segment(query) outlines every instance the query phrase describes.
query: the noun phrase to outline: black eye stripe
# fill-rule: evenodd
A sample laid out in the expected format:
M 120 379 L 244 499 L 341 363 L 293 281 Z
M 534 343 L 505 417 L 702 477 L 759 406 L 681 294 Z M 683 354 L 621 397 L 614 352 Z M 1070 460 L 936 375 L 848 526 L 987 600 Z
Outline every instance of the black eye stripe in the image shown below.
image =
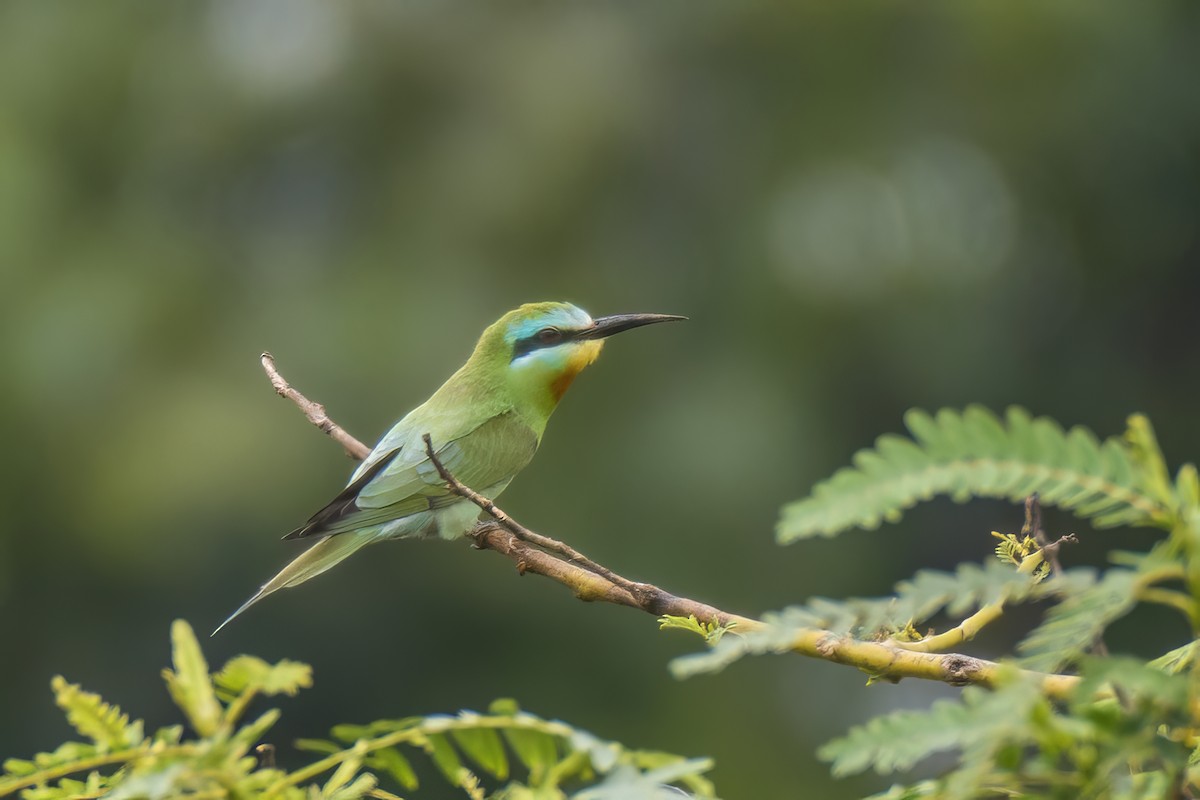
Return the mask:
M 543 328 L 531 335 L 515 341 L 514 343 L 512 360 L 515 360 L 536 350 L 556 346 L 565 342 L 571 338 L 571 332 L 557 329 L 558 337 L 548 337 L 548 341 L 543 340 L 543 334 L 549 329 Z

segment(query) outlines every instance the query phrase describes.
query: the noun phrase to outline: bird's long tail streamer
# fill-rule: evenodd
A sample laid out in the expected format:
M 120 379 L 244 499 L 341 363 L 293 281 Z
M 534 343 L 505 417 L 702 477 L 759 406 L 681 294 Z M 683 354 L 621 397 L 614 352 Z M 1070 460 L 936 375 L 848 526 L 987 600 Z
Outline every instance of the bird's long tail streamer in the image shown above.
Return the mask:
M 296 586 L 324 572 L 376 539 L 362 531 L 352 533 L 330 536 L 319 541 L 287 565 L 214 630 L 211 636 L 215 634 L 250 607 L 267 596 L 281 589 Z

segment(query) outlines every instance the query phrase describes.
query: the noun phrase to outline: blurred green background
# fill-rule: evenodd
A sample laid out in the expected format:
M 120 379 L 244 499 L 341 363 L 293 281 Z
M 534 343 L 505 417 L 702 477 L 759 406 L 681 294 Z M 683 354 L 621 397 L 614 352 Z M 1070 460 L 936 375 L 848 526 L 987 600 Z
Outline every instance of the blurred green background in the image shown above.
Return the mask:
M 26 755 L 68 736 L 46 686 L 58 671 L 159 725 L 175 720 L 158 677 L 173 617 L 208 631 L 296 551 L 278 539 L 340 489 L 353 465 L 268 387 L 256 357 L 269 348 L 285 374 L 359 438 L 372 441 L 458 367 L 484 326 L 519 302 L 565 298 L 597 314 L 649 311 L 689 314 L 691 322 L 619 336 L 560 407 L 538 457 L 502 500 L 527 525 L 564 539 L 621 573 L 749 614 L 817 595 L 879 594 L 918 568 L 987 558 L 990 529 L 1016 529 L 1020 513 L 1004 503 L 929 504 L 887 529 L 779 549 L 771 540 L 776 511 L 900 421 L 905 408 L 1014 403 L 1110 434 L 1136 409 L 1151 415 L 1171 462 L 1200 457 L 1195 313 L 1200 295 L 1200 53 L 1195 2 L 770 3 L 709 2 L 514 4 L 265 0 L 182 3 L 8 1 L 0 10 L 0 417 L 5 443 L 0 531 L 0 756 Z M 665 663 L 699 644 L 627 609 L 582 605 L 547 580 L 517 577 L 504 559 L 442 542 L 380 545 L 301 589 L 272 597 L 207 645 L 213 663 L 240 652 L 312 662 L 317 685 L 285 706 L 275 742 L 322 734 L 334 723 L 483 706 L 498 695 L 628 744 L 717 758 L 716 781 L 724 798 L 852 798 L 888 783 L 877 776 L 834 782 L 812 754 L 816 745 L 887 707 L 922 706 L 954 689 L 915 682 L 868 688 L 857 671 L 795 658 L 755 658 L 716 676 L 673 682 Z M 1188 635 L 1164 611 L 1118 625 L 1110 646 L 1149 655 Z M 1067 561 L 1101 563 L 1107 547 L 1147 547 L 1145 531 L 1086 532 Z M 1003 654 L 1033 617 L 1020 614 L 973 647 L 979 655 Z M 432 780 L 419 797 L 456 797 Z M 1052 514 L 1057 532 L 1080 527 Z

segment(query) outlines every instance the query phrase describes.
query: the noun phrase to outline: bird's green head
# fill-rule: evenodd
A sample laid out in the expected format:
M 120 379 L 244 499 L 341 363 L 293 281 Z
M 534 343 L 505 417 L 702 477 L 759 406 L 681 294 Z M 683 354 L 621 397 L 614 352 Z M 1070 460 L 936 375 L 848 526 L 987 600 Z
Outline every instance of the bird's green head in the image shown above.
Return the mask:
M 503 370 L 507 384 L 519 395 L 553 408 L 577 375 L 597 358 L 607 337 L 626 330 L 654 323 L 686 319 L 679 316 L 656 314 L 623 314 L 594 319 L 576 306 L 561 301 L 526 304 L 506 314 L 484 332 L 473 357 L 484 359 Z

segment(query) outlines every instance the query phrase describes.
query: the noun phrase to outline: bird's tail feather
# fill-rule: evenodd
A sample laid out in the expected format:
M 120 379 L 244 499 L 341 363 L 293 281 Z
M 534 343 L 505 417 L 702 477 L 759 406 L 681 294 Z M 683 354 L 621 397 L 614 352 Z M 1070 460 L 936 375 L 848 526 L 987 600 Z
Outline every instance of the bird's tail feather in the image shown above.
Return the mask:
M 361 532 L 325 537 L 288 564 L 213 631 L 212 636 L 257 602 L 280 589 L 294 587 L 324 572 L 376 539 Z

